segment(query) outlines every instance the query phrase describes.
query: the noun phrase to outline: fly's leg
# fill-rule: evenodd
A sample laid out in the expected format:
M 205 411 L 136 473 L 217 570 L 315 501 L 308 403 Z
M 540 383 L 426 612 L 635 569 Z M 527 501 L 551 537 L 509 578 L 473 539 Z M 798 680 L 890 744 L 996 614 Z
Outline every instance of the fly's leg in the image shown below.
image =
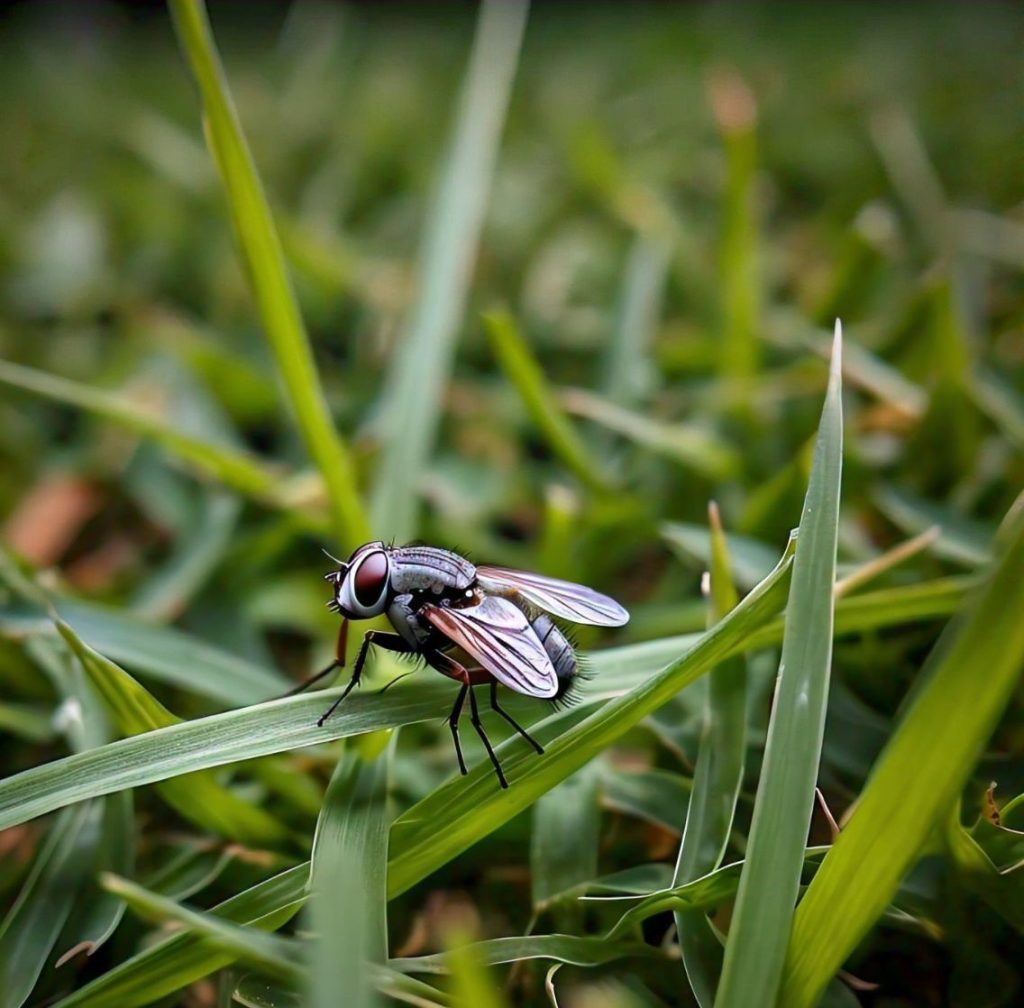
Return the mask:
M 508 788 L 508 784 L 501 767 L 480 719 L 475 694 L 470 686 L 469 694 L 471 709 L 471 721 L 485 747 L 496 773 L 500 786 L 504 789 Z
M 339 627 L 335 651 L 335 659 L 325 668 L 287 692 L 281 695 L 280 699 L 301 693 L 336 669 L 344 667 L 347 641 L 348 619 L 343 619 Z
M 542 755 L 544 751 L 543 747 L 529 735 L 527 731 L 521 726 L 516 721 L 509 713 L 499 706 L 497 698 L 497 683 L 492 681 L 490 689 L 490 702 L 491 708 L 501 716 L 534 748 L 537 753 Z
M 458 724 L 467 692 L 471 689 L 468 683 L 464 683 L 461 688 L 448 720 L 456 752 L 461 774 L 465 776 L 468 772 L 464 759 L 459 736 Z
M 352 676 L 341 695 L 317 721 L 318 727 L 322 727 L 325 722 L 333 713 L 338 706 L 359 683 L 370 645 L 374 644 L 387 650 L 398 653 L 410 653 L 413 649 L 400 635 L 376 630 L 369 630 L 365 635 L 353 667 Z
M 424 654 L 425 660 L 435 669 L 464 684 L 449 719 L 462 774 L 467 773 L 459 741 L 457 724 L 467 692 L 469 697 L 471 708 L 471 721 L 485 747 L 496 772 L 501 788 L 508 788 L 508 783 L 481 722 L 474 692 L 470 683 L 470 672 L 463 665 L 442 652 L 436 650 Z

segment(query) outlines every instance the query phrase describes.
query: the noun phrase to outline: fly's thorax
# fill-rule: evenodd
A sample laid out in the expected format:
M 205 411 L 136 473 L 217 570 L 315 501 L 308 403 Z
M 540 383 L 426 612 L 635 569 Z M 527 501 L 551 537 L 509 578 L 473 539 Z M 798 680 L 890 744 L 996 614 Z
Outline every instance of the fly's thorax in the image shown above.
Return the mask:
M 463 557 L 450 551 L 433 547 L 416 546 L 393 549 L 390 554 L 391 564 L 391 584 L 395 593 L 422 593 L 439 597 L 453 597 L 455 593 L 469 589 L 474 584 L 476 577 L 476 567 Z

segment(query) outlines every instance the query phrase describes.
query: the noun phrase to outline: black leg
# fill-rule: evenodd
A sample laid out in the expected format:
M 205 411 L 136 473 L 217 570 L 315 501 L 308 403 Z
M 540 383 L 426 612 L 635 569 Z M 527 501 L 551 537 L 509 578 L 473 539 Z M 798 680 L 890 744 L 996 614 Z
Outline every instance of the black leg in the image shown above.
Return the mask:
M 503 789 L 508 788 L 508 784 L 499 761 L 494 752 L 480 719 L 475 694 L 470 686 L 469 694 L 471 709 L 471 721 L 485 747 L 497 775 L 500 785 Z
M 497 683 L 492 681 L 490 689 L 490 702 L 491 708 L 506 720 L 535 750 L 539 754 L 543 754 L 545 749 L 528 734 L 526 730 L 519 725 L 511 715 L 499 706 L 497 699 Z
M 461 774 L 465 776 L 468 772 L 464 759 L 459 736 L 458 724 L 466 695 L 470 688 L 468 684 L 463 683 L 448 720 L 456 752 Z
M 339 705 L 359 683 L 370 645 L 374 644 L 388 650 L 398 653 L 410 653 L 413 649 L 402 637 L 397 634 L 373 630 L 369 630 L 365 635 L 353 667 L 352 677 L 342 693 L 326 712 L 318 718 L 317 725 L 321 727 Z

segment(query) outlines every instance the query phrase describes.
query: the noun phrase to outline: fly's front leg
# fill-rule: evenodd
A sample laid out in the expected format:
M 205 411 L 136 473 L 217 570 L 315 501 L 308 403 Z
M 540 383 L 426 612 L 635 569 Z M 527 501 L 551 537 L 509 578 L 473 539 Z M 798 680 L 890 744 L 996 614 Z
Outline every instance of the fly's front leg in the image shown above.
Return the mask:
M 351 678 L 341 695 L 317 721 L 318 728 L 322 726 L 338 706 L 359 683 L 370 645 L 373 644 L 395 653 L 409 653 L 414 649 L 398 634 L 383 631 L 371 630 L 365 634 L 361 646 L 354 664 Z

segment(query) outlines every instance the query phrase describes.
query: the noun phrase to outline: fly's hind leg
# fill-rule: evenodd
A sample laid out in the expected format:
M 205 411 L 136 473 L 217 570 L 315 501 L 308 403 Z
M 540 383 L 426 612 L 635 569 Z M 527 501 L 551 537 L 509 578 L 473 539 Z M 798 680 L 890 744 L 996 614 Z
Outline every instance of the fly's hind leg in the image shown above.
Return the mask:
M 413 649 L 400 635 L 392 633 L 373 630 L 369 630 L 365 635 L 353 667 L 352 677 L 342 693 L 326 712 L 317 721 L 318 727 L 322 727 L 325 722 L 333 713 L 338 706 L 360 682 L 362 671 L 368 655 L 368 651 L 371 644 L 375 645 L 396 653 L 410 653 Z
M 501 716 L 534 748 L 537 753 L 542 755 L 544 751 L 543 747 L 534 739 L 527 732 L 509 713 L 499 706 L 497 698 L 497 682 L 492 681 L 490 689 L 490 705 L 493 710 Z
M 462 683 L 462 688 L 452 712 L 448 720 L 452 733 L 462 774 L 467 774 L 458 733 L 458 722 L 467 693 L 469 697 L 471 709 L 471 721 L 483 743 L 494 768 L 501 788 L 507 788 L 508 784 L 499 761 L 487 736 L 480 718 L 477 703 L 470 680 L 470 670 L 443 652 L 434 650 L 425 654 L 424 658 L 433 668 Z

